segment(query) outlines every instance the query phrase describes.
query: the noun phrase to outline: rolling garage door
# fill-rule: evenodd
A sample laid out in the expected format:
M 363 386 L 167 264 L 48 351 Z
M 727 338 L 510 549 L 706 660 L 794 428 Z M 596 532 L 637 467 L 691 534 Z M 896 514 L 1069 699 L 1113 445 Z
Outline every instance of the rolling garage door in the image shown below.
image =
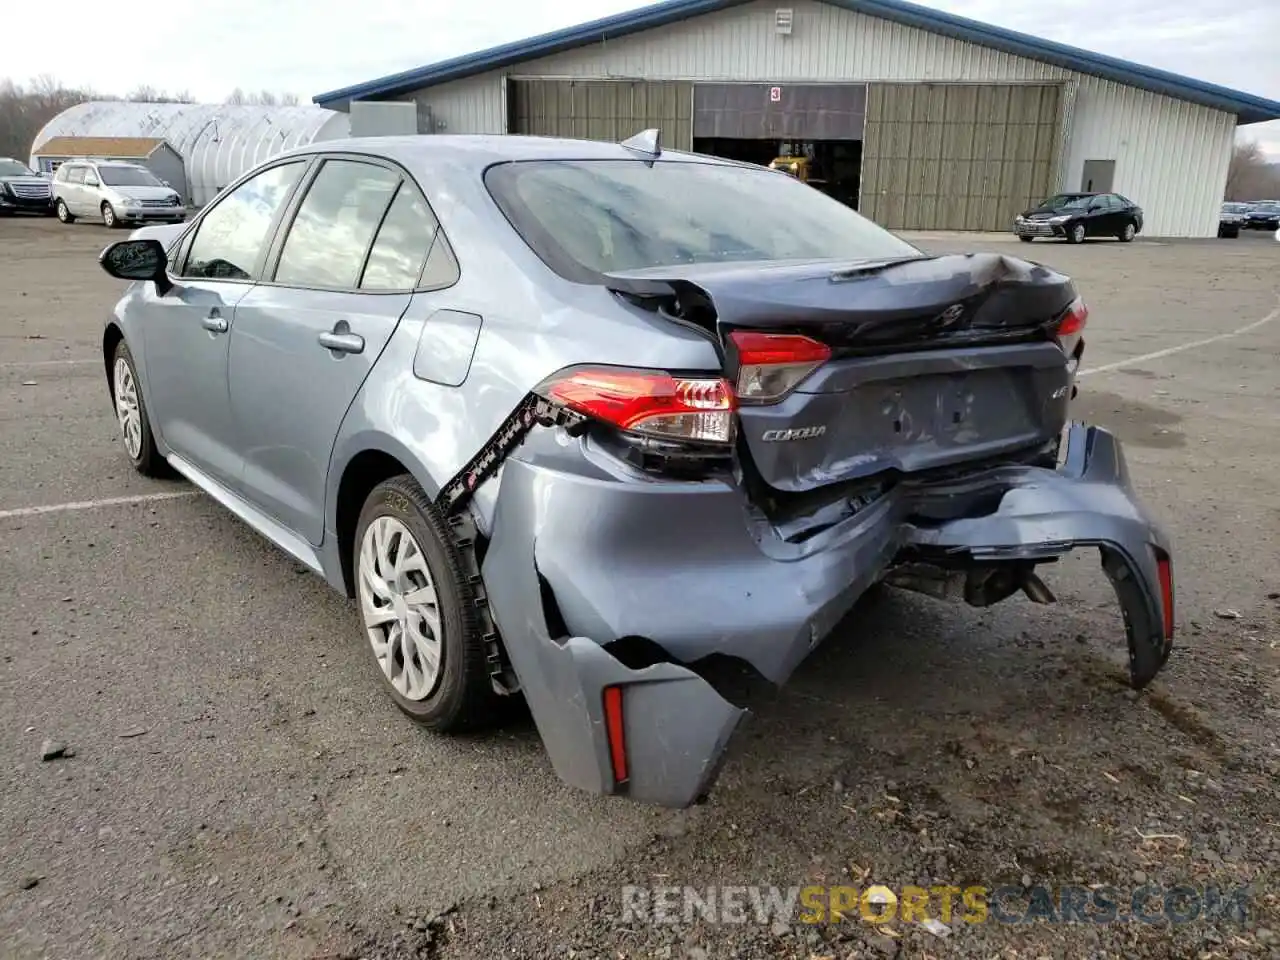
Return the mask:
M 683 82 L 606 81 L 514 79 L 508 81 L 509 133 L 564 137 L 618 142 L 648 128 L 659 128 L 664 148 L 692 150 L 693 86 Z
M 869 91 L 863 161 L 860 211 L 888 229 L 1008 230 L 1016 213 L 1053 192 L 1060 139 L 1060 86 L 1051 85 L 923 84 L 872 84 Z

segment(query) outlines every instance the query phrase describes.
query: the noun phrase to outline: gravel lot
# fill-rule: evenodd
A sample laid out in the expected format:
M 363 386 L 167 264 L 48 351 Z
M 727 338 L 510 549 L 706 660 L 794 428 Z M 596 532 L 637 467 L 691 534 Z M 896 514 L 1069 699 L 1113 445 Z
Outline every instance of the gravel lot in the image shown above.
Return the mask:
M 1125 689 L 1120 619 L 1093 555 L 1075 557 L 1048 581 L 1062 602 L 1046 609 L 1016 599 L 985 612 L 899 595 L 860 612 L 743 731 L 710 804 L 679 813 L 579 795 L 554 778 L 529 721 L 478 739 L 442 740 L 413 728 L 380 692 L 349 604 L 202 495 L 134 475 L 117 444 L 99 353 L 99 324 L 118 288 L 96 268 L 95 254 L 112 236 L 98 226 L 0 219 L 0 583 L 0 957 L 27 958 L 488 958 L 1225 957 L 1280 955 L 1280 745 L 1280 488 L 1274 477 L 1280 458 L 1280 246 L 1265 235 L 1230 241 L 1024 246 L 997 236 L 966 244 L 1036 258 L 1074 275 L 1092 309 L 1078 415 L 1119 431 L 1141 492 L 1175 537 L 1181 642 L 1162 678 L 1140 696 Z M 1127 898 L 1141 884 L 1252 886 L 1248 922 L 963 924 L 935 933 L 916 923 L 648 925 L 621 917 L 623 885 L 868 884 L 1113 885 Z M 44 741 L 60 741 L 75 755 L 42 762 Z M 954 237 L 918 241 L 939 253 L 967 247 Z M 163 492 L 174 497 L 116 504 L 99 501 Z M 94 506 L 35 513 L 26 508 L 91 502 Z

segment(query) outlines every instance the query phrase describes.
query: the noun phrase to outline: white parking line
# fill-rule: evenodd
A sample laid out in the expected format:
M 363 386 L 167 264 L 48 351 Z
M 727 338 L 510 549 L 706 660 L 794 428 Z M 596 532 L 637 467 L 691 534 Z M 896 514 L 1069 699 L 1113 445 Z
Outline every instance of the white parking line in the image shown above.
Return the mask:
M 57 504 L 0 510 L 0 519 L 20 518 L 54 513 L 89 510 L 103 507 L 144 503 L 193 497 L 200 493 L 196 490 L 179 491 L 145 494 Z
M 1176 354 L 1191 349 L 1234 338 L 1255 330 L 1280 318 L 1280 305 L 1275 310 L 1260 319 L 1235 330 L 1199 340 L 1189 342 L 1146 354 L 1087 369 L 1079 372 L 1077 376 L 1082 377 L 1111 371 Z
M 103 361 L 99 359 L 67 359 L 64 360 L 6 361 L 0 364 L 0 369 L 38 367 L 73 366 L 91 364 L 102 365 Z

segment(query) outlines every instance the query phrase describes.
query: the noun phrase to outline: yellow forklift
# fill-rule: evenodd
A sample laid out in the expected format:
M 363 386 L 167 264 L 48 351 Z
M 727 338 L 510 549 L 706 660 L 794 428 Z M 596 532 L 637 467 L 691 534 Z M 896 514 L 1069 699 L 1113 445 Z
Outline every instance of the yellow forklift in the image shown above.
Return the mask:
M 772 160 L 769 164 L 769 168 L 786 173 L 805 183 L 825 192 L 826 180 L 822 178 L 814 176 L 814 166 L 812 158 L 805 156 L 780 156 Z

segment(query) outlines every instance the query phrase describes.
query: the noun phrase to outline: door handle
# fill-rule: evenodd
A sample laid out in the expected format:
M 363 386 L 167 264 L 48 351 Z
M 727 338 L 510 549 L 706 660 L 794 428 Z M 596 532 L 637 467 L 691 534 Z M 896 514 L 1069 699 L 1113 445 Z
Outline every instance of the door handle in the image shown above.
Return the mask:
M 200 322 L 205 329 L 215 333 L 225 333 L 229 327 L 228 321 L 222 317 L 218 311 L 214 310 Z
M 356 334 L 332 332 L 323 332 L 318 335 L 318 341 L 321 346 L 332 351 L 351 354 L 360 354 L 365 347 L 364 338 Z

